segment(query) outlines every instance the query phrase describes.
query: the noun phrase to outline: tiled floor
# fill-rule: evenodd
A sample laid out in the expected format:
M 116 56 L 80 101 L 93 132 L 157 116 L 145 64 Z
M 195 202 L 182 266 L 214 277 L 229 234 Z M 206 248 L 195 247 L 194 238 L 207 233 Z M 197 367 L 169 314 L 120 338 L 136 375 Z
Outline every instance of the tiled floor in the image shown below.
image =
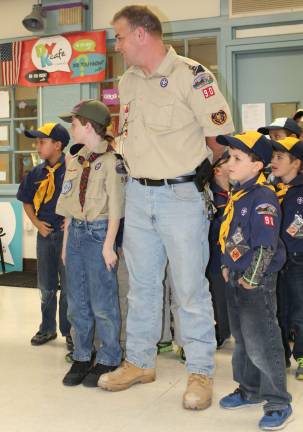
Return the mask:
M 132 432 L 136 431 L 153 432 L 213 432 L 217 431 L 249 432 L 258 430 L 257 423 L 261 413 L 261 408 L 253 408 L 235 411 L 224 411 L 218 407 L 218 398 L 234 389 L 235 384 L 231 381 L 231 342 L 216 354 L 217 369 L 212 407 L 203 412 L 189 412 L 182 409 L 181 401 L 186 382 L 186 374 L 183 366 L 173 354 L 162 354 L 158 359 L 158 376 L 156 382 L 148 385 L 139 385 L 125 392 L 117 393 L 107 393 L 99 389 L 88 389 L 81 386 L 74 388 L 66 388 L 61 383 L 62 378 L 68 367 L 64 359 L 65 347 L 62 337 L 43 347 L 31 347 L 29 341 L 35 331 L 40 318 L 39 309 L 39 290 L 5 287 L 0 287 L 0 432 L 119 432 Z M 288 374 L 289 389 L 293 395 L 295 415 L 295 421 L 289 424 L 287 430 L 294 432 L 303 431 L 303 382 L 294 381 L 294 367 Z

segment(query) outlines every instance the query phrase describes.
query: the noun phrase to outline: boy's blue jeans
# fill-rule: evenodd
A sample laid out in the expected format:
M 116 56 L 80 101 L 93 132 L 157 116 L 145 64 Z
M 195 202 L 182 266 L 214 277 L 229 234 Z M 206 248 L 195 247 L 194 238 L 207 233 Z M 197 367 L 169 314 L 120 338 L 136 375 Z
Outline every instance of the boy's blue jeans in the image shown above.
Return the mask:
M 66 290 L 65 269 L 61 257 L 63 238 L 63 231 L 57 231 L 49 234 L 46 238 L 37 233 L 37 268 L 38 286 L 41 291 L 41 304 L 42 320 L 39 331 L 44 334 L 49 333 L 54 334 L 56 330 L 57 293 L 59 282 L 61 287 L 59 303 L 59 326 L 62 336 L 67 336 L 70 332 L 70 324 L 67 318 L 67 303 Z
M 133 179 L 129 179 L 126 188 L 126 211 L 125 216 L 124 251 L 129 274 L 130 287 L 128 297 L 126 356 L 129 362 L 141 368 L 154 368 L 157 352 L 156 346 L 161 336 L 163 301 L 163 283 L 165 267 L 168 258 L 175 292 L 176 314 L 178 320 L 180 337 L 183 343 L 186 356 L 186 365 L 189 372 L 212 376 L 214 369 L 214 355 L 216 347 L 213 311 L 208 283 L 205 275 L 205 271 L 209 257 L 208 236 L 209 223 L 206 216 L 204 201 L 193 182 L 174 185 L 166 185 L 158 187 L 143 186 Z
M 102 250 L 107 231 L 108 221 L 104 220 L 89 222 L 72 219 L 69 226 L 66 254 L 66 264 L 68 307 L 68 316 L 75 333 L 73 359 L 79 361 L 90 361 L 93 347 L 94 329 L 101 343 L 97 350 L 96 362 L 109 366 L 119 366 L 121 359 L 121 350 L 119 340 L 121 326 L 116 270 L 108 271 L 102 254 Z
M 303 357 L 303 253 L 294 253 L 288 255 L 288 259 L 285 265 L 279 274 L 277 295 L 278 299 L 278 318 L 281 329 L 286 358 L 290 358 L 292 354 L 295 359 Z M 289 334 L 291 330 L 294 332 L 294 343 L 293 350 L 291 350 L 289 339 Z
M 233 373 L 234 380 L 239 383 L 240 388 L 249 400 L 260 401 L 266 400 L 264 408 L 265 412 L 283 409 L 290 403 L 291 397 L 287 390 L 285 361 L 281 333 L 276 316 L 277 311 L 276 292 L 277 274 L 270 274 L 265 277 L 261 285 L 252 289 L 247 289 L 238 284 L 240 274 L 231 272 L 229 278 L 226 293 L 231 332 L 235 339 L 235 348 L 232 359 Z

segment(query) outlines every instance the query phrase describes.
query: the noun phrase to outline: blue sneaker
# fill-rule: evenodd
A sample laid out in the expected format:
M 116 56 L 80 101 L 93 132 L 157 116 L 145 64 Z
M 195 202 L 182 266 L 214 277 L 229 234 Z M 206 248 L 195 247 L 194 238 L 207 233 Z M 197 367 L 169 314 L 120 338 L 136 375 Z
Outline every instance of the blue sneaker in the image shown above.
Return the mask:
M 260 401 L 253 401 L 247 400 L 244 396 L 242 391 L 238 388 L 234 391 L 234 392 L 226 396 L 219 401 L 220 406 L 225 409 L 231 409 L 229 410 L 244 408 L 246 407 L 259 406 L 263 405 L 264 402 Z
M 293 420 L 292 414 L 292 410 L 291 405 L 288 405 L 287 407 L 281 410 L 270 411 L 264 414 L 262 418 L 259 423 L 259 428 L 262 430 L 276 430 L 283 429 L 289 422 Z

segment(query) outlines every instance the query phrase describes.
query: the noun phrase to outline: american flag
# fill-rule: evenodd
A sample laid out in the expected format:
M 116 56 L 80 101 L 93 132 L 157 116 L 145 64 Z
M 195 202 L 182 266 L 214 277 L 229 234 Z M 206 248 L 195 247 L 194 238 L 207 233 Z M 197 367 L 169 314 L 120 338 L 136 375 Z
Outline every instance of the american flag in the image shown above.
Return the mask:
M 5 43 L 0 45 L 0 60 L 2 76 L 2 85 L 6 86 L 13 85 L 17 84 L 18 82 L 20 67 L 21 59 L 22 41 L 15 41 L 17 42 Z

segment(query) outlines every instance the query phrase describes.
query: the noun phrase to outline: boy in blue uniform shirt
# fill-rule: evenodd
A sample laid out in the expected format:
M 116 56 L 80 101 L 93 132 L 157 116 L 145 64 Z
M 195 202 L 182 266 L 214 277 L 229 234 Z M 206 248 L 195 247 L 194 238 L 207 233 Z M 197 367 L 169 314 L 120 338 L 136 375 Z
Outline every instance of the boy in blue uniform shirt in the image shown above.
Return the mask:
M 65 157 L 62 151 L 68 143 L 70 138 L 68 132 L 62 125 L 54 123 L 46 123 L 37 130 L 24 131 L 25 136 L 36 139 L 37 149 L 39 157 L 45 161 L 32 169 L 21 183 L 17 195 L 17 199 L 23 202 L 25 212 L 38 231 L 37 236 L 37 264 L 38 286 L 41 291 L 41 304 L 42 320 L 39 330 L 30 341 L 33 346 L 41 345 L 57 337 L 56 328 L 57 294 L 59 281 L 58 274 L 60 277 L 60 283 L 61 289 L 59 305 L 59 325 L 62 336 L 66 337 L 68 348 L 72 348 L 72 341 L 70 335 L 70 324 L 67 318 L 67 306 L 64 268 L 61 258 L 64 218 L 55 213 L 56 205 L 60 194 L 65 173 Z
M 222 398 L 219 405 L 226 409 L 235 409 L 259 404 L 265 401 L 264 414 L 259 423 L 260 430 L 275 430 L 283 428 L 292 419 L 291 396 L 287 391 L 284 352 L 280 330 L 276 316 L 276 285 L 277 273 L 282 267 L 285 261 L 285 249 L 279 235 L 281 216 L 278 200 L 274 192 L 266 182 L 262 170 L 270 162 L 272 154 L 272 143 L 255 130 L 233 136 L 218 136 L 217 140 L 220 144 L 229 146 L 230 157 L 228 164 L 230 180 L 235 183 L 225 210 L 219 238 L 223 257 L 222 275 L 227 283 L 227 300 L 231 331 L 235 339 L 235 348 L 232 361 L 234 379 L 240 386 L 232 393 Z
M 273 143 L 272 171 L 277 180 L 277 194 L 281 203 L 282 215 L 281 236 L 287 249 L 287 260 L 285 265 L 279 274 L 277 294 L 278 294 L 278 318 L 282 332 L 283 343 L 285 348 L 286 364 L 290 367 L 290 359 L 292 354 L 297 362 L 296 378 L 303 381 L 303 289 L 302 285 L 303 275 L 303 176 L 300 172 L 302 167 L 303 155 L 303 142 L 294 137 L 289 137 Z M 292 329 L 294 337 L 294 344 L 292 351 L 289 342 L 289 334 Z
M 210 258 L 207 269 L 207 277 L 210 283 L 210 290 L 214 307 L 216 339 L 218 350 L 230 336 L 225 289 L 226 291 L 225 283 L 221 271 L 221 250 L 218 242 L 219 238 L 219 234 L 222 217 L 228 200 L 229 189 L 230 189 L 227 163 L 229 156 L 227 150 L 220 159 L 213 165 L 213 178 L 210 183 L 210 188 L 213 194 L 213 203 L 217 210 L 211 223 L 209 234 Z

